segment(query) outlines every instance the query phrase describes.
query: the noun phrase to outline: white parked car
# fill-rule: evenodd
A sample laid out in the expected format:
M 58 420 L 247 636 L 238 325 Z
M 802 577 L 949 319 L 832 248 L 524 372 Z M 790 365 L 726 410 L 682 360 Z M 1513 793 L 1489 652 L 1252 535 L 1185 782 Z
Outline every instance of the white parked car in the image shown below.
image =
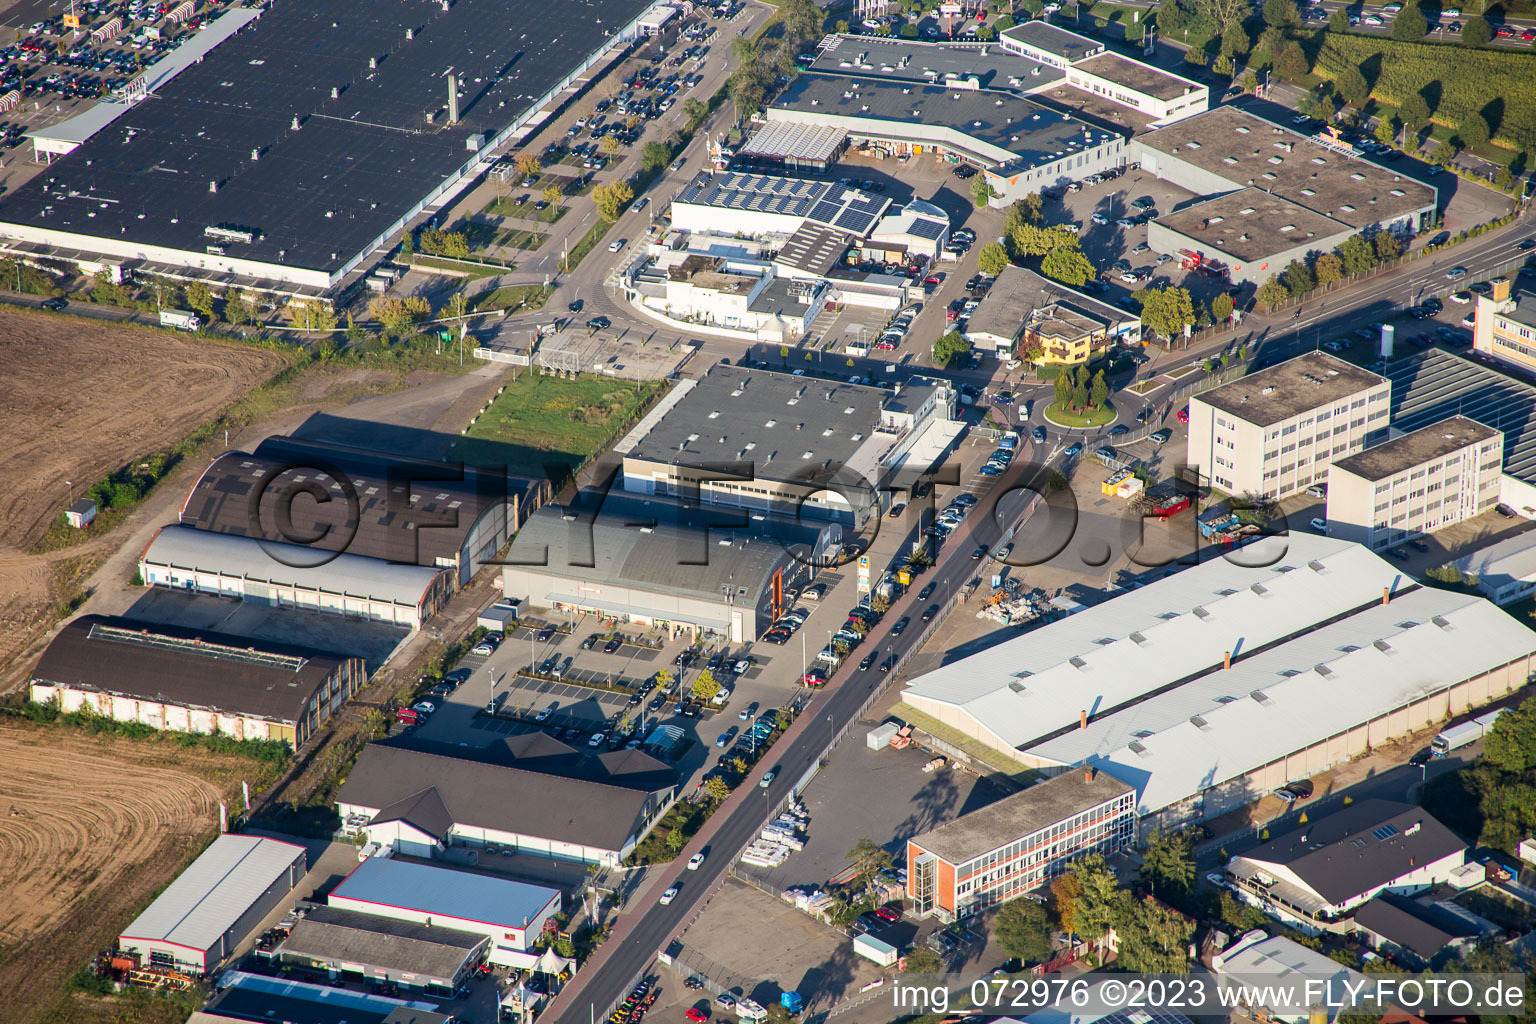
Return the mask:
M 605 733 L 599 732 L 592 735 L 588 742 L 589 747 L 595 748 L 601 746 L 605 740 Z
M 679 893 L 679 888 L 675 886 L 668 888 L 661 896 L 659 900 L 660 905 L 669 905 Z
M 696 870 L 701 866 L 705 859 L 705 854 L 701 853 L 697 853 L 691 857 L 687 864 L 687 869 L 691 871 Z

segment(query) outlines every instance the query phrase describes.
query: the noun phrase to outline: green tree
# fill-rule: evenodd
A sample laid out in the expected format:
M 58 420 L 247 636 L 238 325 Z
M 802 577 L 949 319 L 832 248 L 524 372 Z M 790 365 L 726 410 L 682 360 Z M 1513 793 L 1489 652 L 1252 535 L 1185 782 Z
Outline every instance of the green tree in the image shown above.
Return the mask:
M 1429 121 L 1431 114 L 1426 100 L 1419 92 L 1415 91 L 1408 94 L 1404 99 L 1399 109 L 1399 115 L 1405 127 L 1410 130 L 1416 131 L 1420 129 Z
M 1089 400 L 1088 384 L 1089 380 L 1086 366 L 1079 365 L 1074 380 L 1071 397 L 1071 409 L 1076 410 L 1083 410 L 1087 407 Z
M 1339 257 L 1345 274 L 1354 275 L 1363 273 L 1371 269 L 1375 264 L 1376 260 L 1374 247 L 1369 240 L 1358 234 L 1348 238 L 1335 249 Z
M 1390 146 L 1394 144 L 1398 136 L 1398 125 L 1395 118 L 1390 115 L 1379 116 L 1374 131 L 1374 136 L 1381 144 Z
M 1340 282 L 1343 277 L 1343 263 L 1335 253 L 1319 253 L 1313 261 L 1313 275 L 1317 285 L 1325 287 Z
M 1330 32 L 1344 33 L 1348 31 L 1350 27 L 1347 10 L 1344 6 L 1338 6 L 1330 13 L 1328 21 L 1328 28 Z
M 1304 261 L 1294 260 L 1281 272 L 1280 278 L 1289 293 L 1295 295 L 1303 294 L 1312 290 L 1316 284 L 1311 270 Z
M 1127 893 L 1122 893 L 1114 908 L 1114 922 L 1119 940 L 1117 959 L 1120 966 L 1132 971 L 1147 973 L 1187 973 L 1189 968 L 1188 948 L 1194 932 L 1194 922 L 1151 899 L 1136 900 Z
M 834 30 L 837 34 L 844 35 L 848 33 L 851 27 L 848 21 L 840 19 L 835 24 Z
M 1195 878 L 1196 868 L 1193 836 L 1184 830 L 1166 831 L 1156 828 L 1149 837 L 1143 856 L 1141 876 L 1153 894 L 1164 898 L 1188 892 Z
M 1196 321 L 1192 298 L 1188 290 L 1181 287 L 1171 286 L 1162 289 L 1146 288 L 1140 291 L 1143 302 L 1141 317 L 1143 325 L 1156 335 L 1170 340 L 1182 334 L 1185 326 L 1192 326 Z
M 1473 149 L 1488 142 L 1490 135 L 1490 130 L 1487 121 L 1479 112 L 1473 111 L 1464 118 L 1458 129 L 1457 135 L 1462 149 Z
M 561 185 L 556 183 L 552 183 L 544 188 L 541 193 L 542 200 L 552 206 L 559 204 L 564 194 Z
M 705 780 L 704 789 L 707 795 L 716 802 L 722 802 L 730 795 L 730 788 L 723 778 L 716 776 L 711 776 Z
M 1010 957 L 1017 958 L 1026 964 L 1044 963 L 1052 957 L 1051 923 L 1047 910 L 1041 903 L 1028 899 L 1018 898 L 1005 903 L 997 913 L 994 929 L 994 937 L 999 947 Z
M 1102 855 L 1094 853 L 1083 857 L 1074 864 L 1070 873 L 1076 876 L 1080 889 L 1073 912 L 1075 931 L 1084 938 L 1097 943 L 1103 939 L 1115 923 L 1117 898 L 1121 892 L 1116 875 Z
M 1284 28 L 1300 24 L 1300 19 L 1295 0 L 1265 0 L 1262 10 L 1263 19 L 1266 25 L 1277 28 Z
M 1311 71 L 1306 56 L 1299 43 L 1294 40 L 1288 40 L 1281 48 L 1275 60 L 1274 67 L 1275 73 L 1285 80 L 1295 82 L 1303 78 Z
M 94 275 L 91 293 L 92 301 L 104 305 L 123 305 L 127 297 L 126 290 L 123 286 L 112 281 L 110 273 L 106 270 L 101 270 Z M 10 281 L 16 280 L 13 263 Z
M 1369 87 L 1359 69 L 1354 66 L 1348 66 L 1339 77 L 1336 84 L 1339 93 L 1349 103 L 1356 106 L 1362 105 L 1369 96 Z
M 1078 912 L 1082 904 L 1083 890 L 1082 881 L 1075 872 L 1068 871 L 1053 881 L 1050 887 L 1052 900 L 1057 918 L 1063 930 L 1071 936 L 1078 937 L 1084 933 Z
M 1463 46 L 1475 48 L 1486 46 L 1493 37 L 1493 31 L 1487 20 L 1479 15 L 1470 18 L 1466 23 L 1462 32 L 1460 42 Z
M 288 310 L 295 325 L 313 331 L 323 332 L 335 330 L 337 319 L 334 309 L 327 303 L 320 300 L 309 300 L 292 303 Z M 425 305 L 426 300 L 417 298 L 417 301 Z
M 993 25 L 997 31 L 1001 32 L 1006 30 L 1015 26 L 1016 22 L 1012 16 L 1005 14 L 997 18 Z
M 706 668 L 699 673 L 692 683 L 691 690 L 695 698 L 701 701 L 710 701 L 721 691 L 721 685 L 710 670 Z
M 1249 70 L 1244 72 L 1242 83 L 1242 88 L 1249 93 L 1256 93 L 1258 86 L 1258 78 L 1254 71 Z
M 1054 400 L 1056 405 L 1063 408 L 1070 402 L 1072 391 L 1072 382 L 1069 374 L 1063 371 L 1056 376 L 1053 386 L 1054 390 Z
M 1212 316 L 1218 321 L 1224 321 L 1230 318 L 1235 308 L 1235 304 L 1230 294 L 1222 292 L 1212 298 L 1210 306 Z
M 1224 78 L 1230 77 L 1234 74 L 1235 70 L 1231 56 L 1225 53 L 1221 53 L 1213 64 L 1212 69 L 1213 73 Z
M 1041 263 L 1040 272 L 1047 277 L 1073 287 L 1079 287 L 1096 277 L 1096 270 L 1091 262 L 1080 249 L 1061 248 L 1053 251 L 1045 256 Z
M 988 206 L 995 193 L 983 175 L 977 174 L 972 180 L 970 187 L 970 192 L 974 205 L 978 208 Z
M 1102 409 L 1107 401 L 1109 390 L 1104 371 L 1100 370 L 1093 377 L 1090 386 L 1089 405 L 1092 410 Z
M 239 327 L 252 322 L 254 316 L 253 308 L 238 291 L 230 291 L 224 305 L 224 314 L 229 323 Z
M 515 158 L 514 164 L 516 169 L 523 179 L 535 177 L 540 173 L 541 167 L 539 157 L 532 153 L 522 153 Z
M 906 39 L 918 39 L 919 33 L 917 26 L 911 22 L 907 22 L 902 24 L 899 30 L 899 37 Z
M 1401 254 L 1401 246 L 1396 236 L 1389 232 L 1383 231 L 1378 233 L 1373 237 L 1372 245 L 1377 263 L 1397 258 Z
M 691 97 L 683 101 L 682 108 L 685 120 L 685 130 L 687 134 L 692 135 L 701 127 L 708 116 L 709 110 L 707 104 L 696 98 Z
M 1158 31 L 1165 35 L 1172 35 L 1180 32 L 1184 27 L 1184 18 L 1182 10 L 1174 0 L 1165 0 L 1154 10 L 1155 20 Z
M 990 42 L 996 37 L 996 31 L 991 24 L 981 24 L 976 31 L 976 37 L 978 41 L 985 42 Z
M 848 852 L 847 857 L 855 869 L 855 881 L 863 888 L 867 889 L 873 886 L 882 871 L 889 869 L 892 865 L 892 855 L 868 837 L 861 837 Z
M 996 242 L 989 242 L 982 247 L 978 255 L 978 269 L 983 273 L 995 276 L 1000 274 L 1009 264 L 1008 254 L 1002 245 Z
M 1404 7 L 1394 18 L 1390 34 L 1392 39 L 1407 42 L 1420 42 L 1428 31 L 1427 22 L 1420 10 L 1416 0 L 1405 0 Z
M 672 161 L 672 149 L 660 141 L 648 141 L 642 146 L 641 155 L 642 172 L 649 174 L 661 171 Z
M 380 323 L 386 333 L 394 335 L 402 334 L 418 321 L 425 318 L 430 311 L 430 306 L 425 298 L 418 296 L 410 296 L 403 298 L 393 298 L 381 296 L 374 299 L 369 305 L 369 315 Z
M 936 974 L 944 971 L 945 966 L 939 955 L 927 946 L 916 946 L 906 955 L 903 969 L 906 973 L 919 974 Z
M 591 193 L 600 215 L 605 220 L 611 222 L 616 221 L 634 197 L 634 192 L 629 183 L 623 180 L 618 180 L 611 183 L 597 186 Z
M 683 828 L 674 828 L 668 833 L 666 844 L 668 850 L 674 853 L 681 850 L 688 843 L 689 837 Z
M 213 323 L 216 319 L 213 297 L 206 283 L 200 280 L 196 280 L 188 284 L 186 291 L 186 296 L 188 304 L 193 310 L 201 314 L 206 323 Z
M 1260 305 L 1272 310 L 1286 301 L 1290 294 L 1285 285 L 1279 281 L 1278 275 L 1272 277 L 1257 288 L 1255 295 L 1255 301 Z
M 1040 226 L 1044 220 L 1042 199 L 1038 193 L 1031 193 L 1007 207 L 1004 216 L 1003 235 L 1011 236 L 1020 231 L 1027 225 Z
M 933 343 L 932 351 L 934 364 L 941 368 L 947 368 L 970 356 L 972 344 L 956 331 L 950 331 Z

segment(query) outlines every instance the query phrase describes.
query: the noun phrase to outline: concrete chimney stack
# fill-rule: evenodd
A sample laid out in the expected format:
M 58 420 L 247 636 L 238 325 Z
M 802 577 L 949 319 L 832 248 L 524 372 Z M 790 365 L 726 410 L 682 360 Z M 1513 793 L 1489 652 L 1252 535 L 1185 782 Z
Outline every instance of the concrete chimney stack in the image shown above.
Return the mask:
M 216 193 L 218 190 L 218 184 L 216 180 L 209 180 L 209 186 L 208 191 L 211 193 Z
M 1085 767 L 1084 774 L 1084 782 L 1091 782 L 1095 781 L 1096 775 L 1096 769 L 1092 767 Z
M 377 68 L 377 57 L 369 57 L 369 68 L 372 70 Z
M 333 86 L 331 90 L 331 97 L 333 100 L 339 98 L 339 87 Z
M 251 151 L 251 160 L 254 162 L 259 160 L 260 156 L 260 152 L 259 148 L 253 148 Z
M 460 117 L 458 91 L 458 78 L 456 74 L 451 73 L 447 76 L 449 97 L 448 104 L 448 120 L 450 124 L 458 124 Z

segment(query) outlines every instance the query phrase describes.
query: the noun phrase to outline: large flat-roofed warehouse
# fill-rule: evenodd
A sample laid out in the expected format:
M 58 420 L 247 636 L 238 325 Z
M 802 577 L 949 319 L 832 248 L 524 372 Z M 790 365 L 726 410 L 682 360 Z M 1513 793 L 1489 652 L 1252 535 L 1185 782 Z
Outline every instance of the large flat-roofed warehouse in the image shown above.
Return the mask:
M 223 989 L 202 1009 L 192 1013 L 185 1024 L 273 1024 L 276 1020 L 288 1024 L 454 1024 L 453 1016 L 422 1008 L 415 1002 L 363 992 L 232 971 L 233 985 Z
M 530 967 L 538 958 L 531 948 L 543 934 L 545 922 L 561 911 L 561 891 L 501 877 L 380 857 L 369 857 L 344 879 L 328 897 L 329 906 L 388 919 L 431 925 L 489 937 L 488 962 L 501 966 Z
M 429 205 L 440 205 L 488 165 L 491 154 L 613 48 L 639 34 L 638 22 L 653 0 L 582 0 L 554 5 L 496 0 L 459 0 L 446 4 L 385 0 L 362 7 L 344 0 L 277 0 L 251 24 L 0 202 L 0 236 L 34 255 L 94 254 L 191 271 L 218 281 L 237 277 L 319 290 L 331 289 Z
M 776 516 L 771 522 L 741 510 L 687 505 L 675 499 L 614 492 L 582 494 L 572 506 L 545 506 L 529 520 L 506 555 L 502 593 L 536 607 L 570 615 L 595 614 L 624 623 L 664 627 L 671 635 L 712 633 L 738 643 L 754 640 L 783 610 L 784 585 L 805 567 L 825 563 L 841 542 L 841 526 Z
M 1389 364 L 1384 372 L 1391 382 L 1391 411 L 1393 429 L 1411 432 L 1453 416 L 1463 416 L 1503 433 L 1502 471 L 1498 499 L 1525 518 L 1536 520 L 1536 420 L 1530 413 L 1536 406 L 1536 388 L 1486 366 L 1436 348 Z
M 453 590 L 453 569 L 389 563 L 358 555 L 318 551 L 312 547 L 217 533 L 169 524 L 159 530 L 139 558 L 139 574 L 145 585 L 235 598 L 277 607 L 349 615 L 417 630 L 446 603 Z
M 369 839 L 411 855 L 430 856 L 450 846 L 478 848 L 493 844 L 536 856 L 614 866 L 627 856 L 678 796 L 678 772 L 640 750 L 591 752 L 573 748 L 540 732 L 509 737 L 488 747 L 470 749 L 422 743 L 379 742 L 366 746 L 336 799 L 342 819 L 361 819 Z
M 303 847 L 264 837 L 228 834 L 221 835 L 158 896 L 119 936 L 116 947 L 122 954 L 139 959 L 139 966 L 199 975 L 207 974 L 225 960 L 263 919 L 285 902 L 306 873 L 306 852 Z
M 922 472 L 932 436 L 949 436 L 955 420 L 955 394 L 952 388 L 922 386 L 926 401 L 913 407 L 898 390 L 719 364 L 690 386 L 674 390 L 614 449 L 623 456 L 623 489 L 632 493 L 680 496 L 699 503 L 860 525 L 879 512 L 879 489 L 898 466 Z
M 180 523 L 206 531 L 279 543 L 314 537 L 315 565 L 329 553 L 343 552 L 390 563 L 453 568 L 455 584 L 463 586 L 503 548 L 523 517 L 548 498 L 549 482 L 512 477 L 493 469 L 453 466 L 309 440 L 272 435 L 250 452 L 230 451 L 215 459 L 197 480 L 182 505 Z
M 1261 283 L 1287 267 L 1292 260 L 1304 262 L 1311 251 L 1329 252 L 1355 233 L 1356 228 L 1258 188 L 1247 188 L 1199 202 L 1162 216 L 1148 225 L 1148 245 L 1157 252 L 1175 255 L 1184 250 L 1219 256 L 1227 265 L 1233 283 Z
M 1389 230 L 1399 234 L 1416 234 L 1435 221 L 1437 189 L 1365 159 L 1347 147 L 1307 137 L 1236 107 L 1226 104 L 1135 137 L 1129 145 L 1128 159 L 1139 160 L 1145 170 L 1199 195 L 1214 195 L 1253 187 L 1363 232 Z
M 453 993 L 468 978 L 475 967 L 484 961 L 492 940 L 485 934 L 326 906 L 308 908 L 273 954 L 279 962 L 324 970 L 343 980 L 393 983 L 404 988 Z
M 1536 655 L 1536 636 L 1485 599 L 1421 587 L 1402 592 L 1401 572 L 1368 549 L 1330 538 L 1294 534 L 1265 540 L 1236 554 L 1204 563 L 913 679 L 904 704 L 995 749 L 1013 762 L 1054 772 L 1088 764 L 1135 786 L 1143 829 L 1216 816 L 1292 781 L 1304 779 L 1387 741 L 1525 687 Z
M 32 674 L 31 697 L 42 704 L 55 699 L 65 713 L 88 709 L 101 716 L 166 730 L 285 742 L 298 749 L 368 680 L 364 660 L 291 646 L 88 614 L 66 625 L 48 646 Z
M 929 85 L 872 75 L 853 76 L 810 72 L 799 75 L 766 112 L 768 123 L 787 122 L 845 128 L 850 139 L 876 143 L 891 155 L 947 154 L 979 165 L 997 196 L 992 205 L 1004 205 L 1040 189 L 1115 167 L 1126 161 L 1124 137 L 1022 97 L 1018 92 L 977 88 L 973 85 Z

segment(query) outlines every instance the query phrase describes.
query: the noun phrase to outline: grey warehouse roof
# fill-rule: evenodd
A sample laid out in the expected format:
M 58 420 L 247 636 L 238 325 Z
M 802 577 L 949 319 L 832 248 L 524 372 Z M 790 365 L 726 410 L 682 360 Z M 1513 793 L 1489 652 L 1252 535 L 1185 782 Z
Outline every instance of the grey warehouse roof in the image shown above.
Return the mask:
M 1004 38 L 1015 40 L 1061 57 L 1069 62 L 1075 62 L 1091 55 L 1103 52 L 1103 44 L 1040 20 L 1030 20 L 1004 30 L 1002 34 Z
M 509 568 L 559 578 L 577 577 L 589 584 L 622 586 L 719 603 L 725 619 L 724 591 L 735 591 L 735 603 L 755 608 L 772 573 L 796 548 L 808 555 L 823 524 L 802 523 L 785 517 L 760 518 L 744 509 L 690 506 L 675 499 L 634 495 L 614 489 L 605 493 L 588 491 L 572 506 L 546 506 L 528 520 L 503 560 Z
M 1405 434 L 1334 462 L 1333 467 L 1365 479 L 1376 481 L 1444 456 L 1473 444 L 1499 436 L 1499 431 L 1462 416 L 1456 416 Z
M 1137 319 L 1135 315 L 1116 308 L 1027 269 L 1010 265 L 1004 269 L 972 315 L 967 325 L 967 333 L 986 333 L 1008 338 L 1017 337 L 1025 324 L 1036 311 L 1048 306 L 1059 305 L 1080 313 L 1106 328 Z
M 1362 158 L 1343 154 L 1228 103 L 1136 137 L 1134 144 L 1176 157 L 1231 182 L 1233 188 L 1258 187 L 1359 229 L 1434 207 L 1437 195 L 1436 189 Z
M 1205 87 L 1142 62 L 1130 59 L 1111 52 L 1075 62 L 1075 67 L 1082 71 L 1164 101 L 1177 98 Z
M 121 934 L 123 938 L 167 942 L 200 951 L 212 948 L 238 921 L 241 916 L 297 863 L 303 869 L 306 851 L 300 846 L 260 836 L 225 834 L 219 837 L 160 894 Z
M 721 364 L 713 367 L 628 453 L 629 458 L 670 464 L 716 468 L 731 464 L 745 464 L 758 479 L 799 480 L 824 467 L 832 471 L 849 464 L 879 423 L 881 409 L 890 396 L 885 389 Z
M 860 236 L 866 235 L 890 204 L 890 199 L 833 182 L 736 172 L 714 174 L 701 172 L 679 192 L 674 202 L 727 210 L 735 210 L 804 218 L 809 221 Z
M 849 248 L 849 237 L 844 233 L 811 223 L 805 223 L 794 232 L 780 249 L 777 262 L 815 276 L 823 276 L 837 265 Z
M 990 805 L 962 815 L 932 831 L 911 839 L 915 844 L 955 865 L 1005 845 L 1131 791 L 1131 787 L 1100 771 L 1090 780 L 1081 771 L 1069 771 L 1041 782 Z
M 372 857 L 362 862 L 331 894 L 331 899 L 343 898 L 388 907 L 404 908 L 490 925 L 520 929 L 528 926 L 553 899 L 558 904 L 560 890 L 520 882 L 512 879 L 389 858 Z M 515 799 L 510 792 L 504 798 Z
M 195 529 L 187 526 L 171 525 L 160 528 L 140 559 L 148 563 L 227 575 L 249 581 L 293 585 L 320 593 L 341 593 L 418 608 L 438 575 L 452 570 L 413 565 L 391 564 L 377 559 L 344 553 L 334 554 L 306 546 L 277 543 Z
M 1408 950 L 1426 961 L 1432 960 L 1445 946 L 1458 939 L 1478 935 L 1478 929 L 1469 922 L 1440 907 L 1426 905 L 1387 890 L 1378 894 L 1355 911 L 1354 919 L 1356 924 Z
M 1528 483 L 1536 483 L 1536 419 L 1530 412 L 1536 405 L 1536 389 L 1503 373 L 1436 348 L 1390 364 L 1385 371 L 1392 383 L 1391 420 L 1393 427 L 1411 431 L 1459 414 L 1504 432 L 1504 473 Z
M 983 88 L 1034 89 L 1065 78 L 1061 69 L 1003 49 L 999 46 L 955 45 L 943 42 L 933 43 L 889 37 L 859 36 L 831 36 L 809 69 L 819 73 L 873 76 L 906 81 L 941 85 L 952 79 L 975 78 Z
M 85 615 L 67 624 L 47 647 L 32 674 L 32 680 L 286 722 L 297 722 L 313 693 L 346 661 L 355 661 L 361 674 L 362 661 L 289 645 L 99 615 Z
M 1321 351 L 1312 351 L 1196 395 L 1196 400 L 1256 425 L 1265 426 L 1283 421 L 1315 407 L 1331 404 L 1384 383 L 1384 378 L 1355 364 Z
M 1246 188 L 1199 202 L 1158 218 L 1158 224 L 1218 250 L 1241 263 L 1257 262 L 1303 245 L 1328 251 L 1356 230 L 1349 225 L 1257 188 Z
M 952 146 L 961 148 L 970 139 L 986 148 L 971 147 L 971 155 L 989 167 L 1029 167 L 1051 162 L 1098 146 L 1120 136 L 1031 101 L 1013 92 L 916 84 L 875 77 L 818 74 L 813 72 L 799 75 L 776 100 L 770 120 L 794 120 L 796 115 L 842 118 L 853 133 L 933 143 L 936 131 L 954 132 Z M 913 125 L 912 133 L 904 135 L 901 125 Z M 1010 155 L 1000 158 L 998 150 Z
M 1303 825 L 1240 855 L 1248 860 L 1285 866 L 1310 887 L 1333 904 L 1342 903 L 1465 848 L 1466 844 L 1421 807 L 1380 799 L 1366 799 Z
M 236 985 L 223 990 L 203 1009 L 193 1013 L 185 1024 L 224 1024 L 231 1021 L 249 1021 L 258 1024 L 439 1024 L 452 1024 L 451 1016 L 401 1003 L 397 1000 L 303 983 L 282 982 L 282 992 Z
M 326 961 L 340 961 L 450 981 L 489 938 L 482 934 L 399 920 L 334 907 L 315 907 L 299 920 L 281 946 L 283 953 Z
M 361 6 L 348 0 L 308 0 L 267 5 L 260 19 L 0 202 L 0 221 L 206 254 L 205 227 L 236 227 L 255 233 L 253 242 L 229 244 L 229 256 L 336 273 L 475 155 L 467 140 L 508 127 L 649 5 L 652 0 L 575 0 L 553 5 L 523 0 L 464 0 L 442 5 L 409 0 L 384 0 Z M 458 125 L 426 116 L 447 106 L 445 68 L 460 75 L 462 114 Z
M 457 824 L 533 835 L 569 843 L 616 850 L 622 846 L 650 794 L 676 785 L 676 772 L 647 754 L 630 750 L 589 754 L 558 743 L 533 749 L 515 736 L 498 748 L 439 747 L 428 744 L 373 743 L 365 747 L 338 796 L 338 803 L 389 810 L 380 816 L 411 818 L 410 813 L 398 814 L 392 806 L 433 789 Z
M 193 486 L 181 508 L 180 522 L 210 532 L 284 542 L 278 510 L 286 508 L 293 524 L 287 536 L 320 536 L 313 546 L 320 551 L 340 551 L 396 563 L 436 566 L 439 558 L 457 558 L 478 518 L 493 508 L 532 493 L 540 500 L 548 491 L 548 481 L 533 481 L 477 468 L 383 454 L 347 446 L 274 435 L 262 441 L 252 453 L 231 450 L 213 461 Z

